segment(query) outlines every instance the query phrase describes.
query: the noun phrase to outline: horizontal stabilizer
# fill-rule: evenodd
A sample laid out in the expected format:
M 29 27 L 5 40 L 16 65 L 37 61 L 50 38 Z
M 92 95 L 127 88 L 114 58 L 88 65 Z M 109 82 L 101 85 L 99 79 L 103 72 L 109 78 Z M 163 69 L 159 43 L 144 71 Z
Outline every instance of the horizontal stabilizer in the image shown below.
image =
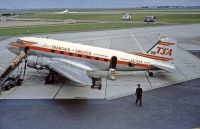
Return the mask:
M 154 66 L 165 71 L 173 73 L 176 69 L 175 65 L 170 63 L 165 64 L 167 63 L 163 63 L 161 64 L 151 64 Z

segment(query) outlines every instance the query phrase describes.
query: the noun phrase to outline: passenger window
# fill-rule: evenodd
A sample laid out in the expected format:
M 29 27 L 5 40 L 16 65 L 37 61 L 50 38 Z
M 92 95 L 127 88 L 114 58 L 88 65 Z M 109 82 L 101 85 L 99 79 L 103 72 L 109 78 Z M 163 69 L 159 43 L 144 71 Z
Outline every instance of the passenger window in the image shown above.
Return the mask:
M 64 52 L 62 51 L 60 51 L 60 54 L 64 54 Z
M 99 57 L 95 57 L 95 60 L 99 60 Z
M 69 53 L 70 56 L 73 56 L 73 53 Z
M 128 66 L 132 67 L 136 66 L 132 63 L 130 62 L 129 61 Z
M 51 50 L 52 53 L 55 53 L 55 50 Z
M 108 62 L 108 59 L 104 59 L 105 62 Z

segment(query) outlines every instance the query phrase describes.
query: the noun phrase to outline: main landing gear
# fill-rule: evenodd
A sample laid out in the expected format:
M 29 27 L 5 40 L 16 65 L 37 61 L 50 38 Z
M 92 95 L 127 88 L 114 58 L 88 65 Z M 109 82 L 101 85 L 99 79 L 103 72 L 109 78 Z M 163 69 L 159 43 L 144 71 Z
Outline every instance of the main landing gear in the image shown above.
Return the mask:
M 147 71 L 150 77 L 153 77 L 153 72 L 150 72 L 148 69 Z
M 53 71 L 49 71 L 51 72 L 47 75 L 49 76 L 46 76 L 45 80 L 45 84 L 54 84 L 55 82 L 55 75 Z
M 100 91 L 102 87 L 101 81 L 101 77 L 92 77 L 92 83 L 91 88 L 93 89 L 94 88 L 98 88 Z

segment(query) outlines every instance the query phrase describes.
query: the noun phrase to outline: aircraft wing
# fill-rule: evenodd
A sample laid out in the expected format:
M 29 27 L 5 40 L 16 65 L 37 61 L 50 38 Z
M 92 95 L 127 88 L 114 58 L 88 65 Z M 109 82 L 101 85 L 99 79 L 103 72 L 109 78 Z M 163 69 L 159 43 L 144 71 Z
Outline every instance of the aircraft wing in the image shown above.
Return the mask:
M 88 76 L 87 72 L 88 70 L 92 70 L 92 68 L 83 64 L 79 62 L 76 62 L 72 60 L 66 59 L 61 59 L 53 58 L 55 59 L 51 59 L 51 60 L 47 65 L 48 68 L 51 69 L 65 77 L 75 82 L 76 82 L 86 85 L 92 85 L 92 81 L 90 77 Z

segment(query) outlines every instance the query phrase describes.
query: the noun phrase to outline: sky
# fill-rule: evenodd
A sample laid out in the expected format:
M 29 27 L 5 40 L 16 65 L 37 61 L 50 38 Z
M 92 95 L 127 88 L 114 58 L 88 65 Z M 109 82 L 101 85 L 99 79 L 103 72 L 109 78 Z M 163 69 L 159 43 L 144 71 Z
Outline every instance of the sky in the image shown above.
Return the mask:
M 15 9 L 23 9 L 42 8 L 121 8 L 132 7 L 151 6 L 200 6 L 200 0 L 0 0 L 0 8 Z

